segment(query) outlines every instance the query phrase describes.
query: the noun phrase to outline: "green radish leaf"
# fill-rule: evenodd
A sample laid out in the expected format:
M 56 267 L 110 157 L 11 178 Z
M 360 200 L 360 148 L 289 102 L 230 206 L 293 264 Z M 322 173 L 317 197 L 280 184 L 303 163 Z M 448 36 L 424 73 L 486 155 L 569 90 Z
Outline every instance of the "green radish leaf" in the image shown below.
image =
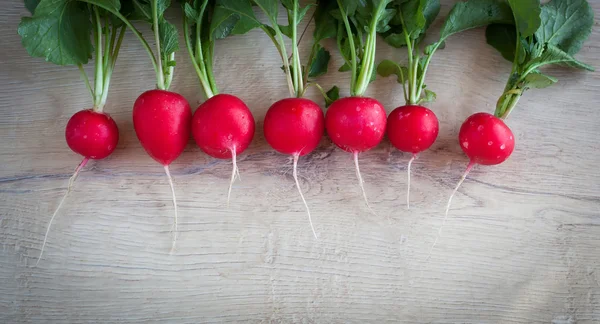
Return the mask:
M 320 76 L 326 74 L 328 69 L 328 65 L 330 58 L 330 53 L 317 43 L 316 45 L 318 48 L 315 55 L 313 57 L 312 62 L 308 62 L 310 67 L 308 72 L 308 76 L 312 78 Z
M 391 46 L 395 48 L 400 48 L 404 46 L 406 46 L 406 41 L 404 35 L 400 33 L 391 33 L 385 36 L 384 37 L 384 41 Z
M 178 35 L 177 29 L 174 25 L 163 19 L 159 21 L 159 31 L 161 50 L 161 56 L 166 57 L 175 52 L 179 50 Z
M 346 72 L 351 70 L 351 66 L 348 63 L 344 63 L 338 70 L 338 72 Z
M 386 59 L 386 60 L 381 61 L 377 67 L 377 72 L 380 76 L 384 77 L 388 77 L 392 75 L 396 75 L 398 83 L 402 84 L 406 83 L 408 74 L 408 69 L 405 67 L 400 65 L 395 62 Z
M 159 19 L 160 20 L 164 15 L 165 10 L 170 7 L 171 3 L 171 1 L 169 0 L 157 0 L 157 11 Z
M 376 26 L 377 33 L 384 33 L 391 29 L 390 28 L 389 23 L 396 14 L 396 10 L 394 9 L 385 9 L 381 15 Z
M 540 0 L 507 0 L 512 10 L 514 17 L 514 21 L 520 36 L 524 38 L 533 35 L 538 29 L 541 23 L 540 16 L 541 9 Z
M 35 11 L 36 7 L 37 7 L 41 0 L 25 0 L 24 3 L 27 10 L 33 15 Z
M 326 103 L 326 107 L 329 107 L 334 101 L 338 100 L 340 96 L 339 93 L 339 89 L 337 86 L 333 86 L 331 89 L 326 92 L 326 99 L 325 97 Z
M 514 25 L 498 24 L 490 24 L 486 29 L 486 39 L 487 43 L 499 51 L 504 58 L 512 63 L 514 61 L 516 41 L 517 34 L 516 29 Z
M 419 37 L 424 28 L 426 23 L 426 19 L 423 11 L 422 4 L 422 0 L 410 0 L 401 4 L 398 12 L 402 17 L 404 23 L 402 27 L 406 32 L 409 35 L 410 39 L 415 39 Z
M 277 23 L 278 11 L 279 4 L 278 1 L 274 0 L 253 0 L 255 4 L 262 9 L 268 17 L 271 22 L 275 24 Z M 233 2 L 237 2 L 235 1 L 230 1 Z
M 473 28 L 480 27 L 495 23 L 500 24 L 514 24 L 514 19 L 511 9 L 507 3 L 502 0 L 467 0 L 469 1 L 455 3 L 442 27 L 440 40 L 444 40 L 451 35 Z
M 183 7 L 184 13 L 188 20 L 197 24 L 200 19 L 201 18 L 198 11 L 192 7 L 192 5 L 190 3 L 186 2 Z
M 436 93 L 430 90 L 426 89 L 424 89 L 424 97 L 420 98 L 417 104 L 427 103 L 434 102 L 437 98 L 437 97 Z
M 18 28 L 18 33 L 21 37 L 23 46 L 31 56 L 44 58 L 48 61 L 58 65 L 86 64 L 91 56 L 93 49 L 90 36 L 92 28 L 89 12 L 85 3 L 66 0 L 42 0 L 35 9 L 35 14 L 31 17 L 23 17 Z
M 150 3 L 146 0 L 122 0 L 124 5 L 132 8 L 131 13 L 128 18 L 135 21 L 144 21 L 152 24 L 152 11 Z M 129 4 L 126 3 L 131 3 Z
M 230 35 L 238 22 L 240 18 L 238 15 L 233 14 L 229 11 L 223 9 L 217 6 L 212 13 L 212 17 L 210 19 L 210 39 L 213 40 L 218 39 L 222 39 Z
M 556 46 L 549 44 L 539 57 L 535 58 L 528 63 L 527 69 L 536 69 L 542 66 L 552 64 L 557 64 L 564 65 L 575 68 L 582 69 L 590 71 L 594 71 L 593 67 L 577 60 L 572 56 L 566 52 L 565 52 Z
M 535 72 L 531 73 L 530 73 L 525 77 L 524 81 L 526 85 L 526 87 L 536 88 L 541 89 L 541 88 L 545 88 L 552 85 L 558 81 L 556 78 L 543 74 Z
M 316 9 L 314 15 L 315 29 L 313 35 L 314 42 L 318 43 L 323 40 L 328 38 L 332 38 L 336 36 L 337 26 L 335 19 L 328 13 L 335 8 L 334 2 L 328 2 L 324 5 L 319 4 Z
M 576 54 L 581 48 L 584 42 L 590 35 L 594 21 L 594 12 L 586 0 L 552 0 L 541 7 L 541 26 L 535 34 L 537 41 L 554 45 L 571 55 Z
M 224 9 L 228 10 L 245 18 L 260 27 L 262 24 L 256 17 L 252 8 L 251 3 L 247 0 L 238 0 L 234 1 L 224 0 L 218 0 L 217 5 Z

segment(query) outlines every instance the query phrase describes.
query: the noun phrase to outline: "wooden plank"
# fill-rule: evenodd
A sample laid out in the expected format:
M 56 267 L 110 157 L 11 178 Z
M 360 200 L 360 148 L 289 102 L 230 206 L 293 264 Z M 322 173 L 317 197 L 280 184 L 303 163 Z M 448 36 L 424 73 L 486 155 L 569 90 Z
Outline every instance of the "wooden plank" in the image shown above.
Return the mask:
M 432 107 L 442 123 L 438 142 L 413 164 L 412 209 L 405 209 L 407 155 L 390 150 L 387 142 L 359 157 L 368 195 L 377 216 L 368 212 L 360 196 L 351 158 L 325 139 L 317 151 L 300 160 L 301 181 L 320 239 L 315 242 L 293 182 L 289 157 L 273 152 L 263 140 L 261 119 L 272 102 L 288 96 L 276 51 L 260 31 L 220 41 L 217 48 L 216 77 L 223 92 L 236 94 L 248 103 L 257 121 L 257 135 L 250 149 L 239 158 L 242 181 L 235 184 L 230 209 L 224 205 L 231 163 L 208 158 L 191 141 L 187 151 L 171 166 L 180 205 L 180 234 L 177 252 L 169 256 L 172 209 L 167 181 L 161 168 L 144 153 L 134 134 L 131 122 L 131 107 L 138 94 L 153 87 L 154 74 L 140 44 L 128 33 L 113 79 L 107 110 L 118 123 L 121 137 L 117 151 L 105 160 L 92 163 L 83 171 L 51 231 L 45 255 L 38 267 L 34 266 L 49 217 L 64 192 L 68 178 L 81 158 L 69 151 L 64 141 L 64 127 L 71 114 L 91 104 L 76 68 L 57 67 L 27 56 L 14 29 L 25 12 L 20 1 L 10 0 L 0 14 L 0 139 L 0 322 L 7 323 L 134 323 L 138 322 L 225 323 L 229 322 L 310 323 L 600 323 L 600 186 L 598 134 L 600 130 L 600 74 L 557 69 L 550 70 L 561 81 L 551 88 L 527 92 L 508 122 L 518 141 L 512 159 L 497 167 L 477 167 L 459 191 L 440 239 L 429 260 L 428 252 L 443 217 L 447 197 L 467 164 L 455 138 L 460 124 L 471 112 L 492 111 L 511 66 L 485 44 L 482 29 L 455 35 L 432 61 L 427 85 L 439 95 Z M 202 100 L 196 77 L 184 51 L 180 51 L 173 87 L 195 106 Z M 380 99 L 389 112 L 403 101 L 399 86 L 382 78 L 371 85 L 367 94 Z M 599 68 L 600 31 L 596 28 L 577 58 Z M 319 80 L 326 88 L 337 83 L 347 95 L 348 75 L 333 71 Z M 379 43 L 378 58 L 402 59 L 405 54 Z M 331 71 L 340 65 L 341 58 L 334 53 Z M 443 1 L 442 17 L 447 14 L 452 1 Z M 600 2 L 591 1 L 598 15 Z M 309 42 L 304 38 L 302 49 L 306 52 Z M 313 88 L 308 96 L 319 99 Z M 432 38 L 441 25 L 436 23 Z

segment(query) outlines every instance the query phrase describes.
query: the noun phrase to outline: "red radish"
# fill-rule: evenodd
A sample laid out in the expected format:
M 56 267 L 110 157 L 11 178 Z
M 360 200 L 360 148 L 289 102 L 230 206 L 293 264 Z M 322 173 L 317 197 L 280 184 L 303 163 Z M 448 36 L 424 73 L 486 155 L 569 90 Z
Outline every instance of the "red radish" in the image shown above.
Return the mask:
M 80 111 L 73 115 L 67 124 L 65 135 L 68 146 L 75 152 L 87 158 L 94 159 L 102 159 L 110 155 L 114 150 L 118 142 L 119 136 L 117 125 L 111 117 L 107 114 L 102 112 L 97 112 L 90 109 Z
M 320 107 L 311 100 L 302 98 L 287 98 L 274 103 L 268 110 L 264 120 L 264 133 L 266 141 L 277 151 L 284 154 L 288 154 L 293 156 L 293 176 L 299 193 L 307 211 L 311 228 L 316 239 L 317 235 L 313 225 L 309 208 L 300 187 L 297 174 L 297 165 L 299 157 L 307 154 L 313 151 L 318 145 L 323 135 L 325 126 L 324 116 Z
M 255 129 L 255 122 L 251 112 L 242 100 L 232 95 L 226 94 L 217 94 L 206 101 L 198 107 L 193 116 L 192 121 L 192 134 L 198 146 L 207 154 L 213 157 L 221 159 L 227 159 L 232 158 L 233 163 L 233 167 L 227 200 L 228 206 L 230 198 L 232 185 L 235 179 L 236 172 L 239 172 L 237 167 L 236 156 L 246 150 L 250 144 L 254 135 Z
M 474 114 L 467 118 L 460 128 L 459 135 L 459 142 L 462 149 L 470 160 L 468 165 L 460 180 L 453 191 L 448 201 L 444 219 L 429 253 L 430 255 L 440 236 L 448 215 L 452 199 L 468 174 L 476 164 L 487 165 L 496 165 L 505 161 L 512 154 L 515 144 L 513 133 L 503 120 L 491 114 L 482 112 Z
M 175 212 L 173 246 L 174 250 L 177 238 L 177 225 L 178 211 L 172 178 L 168 167 L 183 151 L 190 137 L 191 119 L 192 115 L 190 106 L 184 97 L 176 93 L 163 90 L 149 90 L 140 95 L 134 104 L 133 111 L 133 123 L 136 134 L 140 142 L 148 154 L 155 160 L 163 165 L 170 184 Z
M 72 116 L 66 126 L 65 135 L 67 143 L 71 150 L 85 157 L 77 167 L 74 173 L 71 177 L 66 191 L 54 212 L 48 224 L 42 245 L 40 254 L 35 265 L 37 265 L 41 259 L 47 240 L 48 235 L 53 221 L 72 189 L 73 185 L 81 170 L 87 163 L 91 159 L 103 159 L 110 155 L 115 149 L 118 142 L 119 136 L 117 125 L 109 115 L 105 113 L 89 109 L 80 111 Z
M 326 128 L 329 136 L 334 143 L 342 149 L 353 154 L 357 176 L 363 196 L 368 208 L 371 209 L 364 188 L 363 182 L 358 163 L 358 154 L 371 149 L 378 145 L 381 141 L 385 133 L 386 125 L 386 113 L 384 107 L 375 99 L 364 97 L 347 97 L 336 100 L 328 109 L 326 115 Z
M 394 109 L 390 114 L 387 120 L 387 134 L 393 146 L 399 150 L 405 152 L 412 153 L 412 156 L 408 163 L 407 170 L 407 208 L 409 208 L 410 188 L 410 172 L 412 163 L 416 158 L 418 153 L 428 149 L 435 141 L 439 132 L 439 123 L 435 114 L 429 109 L 425 107 L 417 105 L 406 105 Z

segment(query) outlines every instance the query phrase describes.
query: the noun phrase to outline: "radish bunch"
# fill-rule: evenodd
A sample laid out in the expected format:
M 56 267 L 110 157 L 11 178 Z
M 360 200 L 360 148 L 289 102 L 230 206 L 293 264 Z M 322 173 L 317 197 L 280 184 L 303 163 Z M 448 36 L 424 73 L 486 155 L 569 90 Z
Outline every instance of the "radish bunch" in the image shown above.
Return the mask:
M 326 6 L 321 5 L 315 12 L 315 30 L 313 36 L 313 44 L 309 57 L 307 66 L 302 65 L 299 53 L 298 45 L 299 37 L 298 26 L 307 13 L 309 6 L 301 7 L 298 0 L 281 1 L 288 17 L 288 25 L 280 25 L 277 20 L 279 10 L 277 2 L 259 0 L 251 1 L 241 0 L 239 1 L 222 1 L 219 5 L 223 8 L 246 19 L 249 25 L 261 28 L 271 39 L 281 57 L 286 78 L 291 98 L 282 99 L 274 103 L 268 110 L 264 119 L 263 129 L 266 141 L 276 150 L 281 153 L 291 155 L 293 160 L 293 176 L 299 193 L 306 210 L 314 237 L 319 238 L 313 225 L 309 207 L 300 187 L 297 171 L 299 157 L 311 153 L 318 145 L 324 133 L 324 115 L 320 107 L 314 102 L 303 97 L 308 86 L 313 85 L 320 87 L 309 79 L 326 73 L 330 54 L 319 44 L 321 40 L 335 36 L 335 30 L 326 10 Z M 264 24 L 256 18 L 252 9 L 253 3 L 268 17 L 268 23 Z M 292 43 L 291 47 L 292 53 L 289 59 L 283 36 L 290 38 Z
M 244 102 L 236 96 L 228 94 L 219 94 L 212 69 L 214 52 L 215 40 L 223 38 L 234 32 L 240 34 L 246 32 L 255 26 L 245 29 L 238 24 L 240 17 L 208 0 L 185 2 L 183 7 L 184 15 L 183 22 L 184 36 L 188 53 L 191 59 L 198 77 L 206 99 L 196 110 L 192 119 L 192 134 L 196 144 L 207 154 L 218 159 L 232 159 L 233 165 L 227 198 L 227 205 L 229 205 L 232 187 L 236 176 L 239 172 L 237 165 L 237 156 L 247 149 L 253 138 L 255 130 L 255 122 L 251 112 Z
M 126 26 L 112 13 L 96 5 L 87 6 L 80 4 L 61 3 L 57 5 L 54 1 L 31 2 L 28 8 L 33 17 L 24 17 L 19 25 L 18 32 L 22 39 L 22 43 L 30 55 L 44 58 L 48 61 L 60 65 L 76 65 L 79 69 L 92 98 L 93 108 L 79 111 L 70 118 L 66 126 L 65 135 L 67 144 L 72 151 L 83 156 L 83 160 L 79 164 L 69 180 L 67 190 L 53 213 L 47 226 L 39 257 L 36 264 L 41 260 L 52 223 L 72 189 L 74 183 L 80 172 L 86 165 L 90 159 L 99 160 L 108 157 L 116 148 L 119 138 L 118 128 L 114 120 L 104 110 L 108 97 L 109 86 L 125 33 Z M 77 28 L 60 29 L 60 14 L 70 15 L 71 20 L 78 22 Z M 93 89 L 83 65 L 87 64 L 91 57 L 94 61 L 94 76 Z M 112 4 L 111 11 L 120 15 L 119 1 Z

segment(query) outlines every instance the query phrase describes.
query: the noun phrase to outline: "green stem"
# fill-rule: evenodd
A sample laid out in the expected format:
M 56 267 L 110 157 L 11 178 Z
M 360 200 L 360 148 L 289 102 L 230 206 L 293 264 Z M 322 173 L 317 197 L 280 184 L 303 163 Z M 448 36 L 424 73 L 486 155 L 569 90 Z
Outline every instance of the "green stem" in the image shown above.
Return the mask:
M 183 19 L 184 37 L 187 50 L 197 74 L 199 79 L 206 98 L 208 99 L 214 95 L 211 88 L 207 83 L 205 74 L 200 67 L 193 50 L 190 40 L 189 29 L 189 25 L 188 20 L 184 14 Z
M 89 91 L 91 95 L 93 100 L 94 100 L 95 96 L 94 92 L 90 84 L 89 79 L 86 72 L 85 71 L 82 64 L 80 63 L 78 64 L 77 65 L 79 70 L 85 83 L 87 88 Z
M 110 32 L 111 36 L 110 37 L 110 42 L 108 46 L 109 47 L 105 47 L 105 64 L 104 69 L 106 75 L 107 72 L 111 67 L 112 62 L 113 50 L 115 48 L 115 44 L 117 36 L 117 28 L 113 26 L 113 27 Z M 108 23 L 107 26 L 109 26 Z
M 413 43 L 410 39 L 410 37 L 406 30 L 407 29 L 403 29 L 403 33 L 405 40 L 407 48 L 408 54 L 408 70 L 407 68 L 408 74 L 407 78 L 408 94 L 406 104 L 411 105 L 416 103 L 414 95 L 414 87 L 413 80 L 416 79 L 416 73 L 414 73 L 414 60 L 413 53 L 414 55 Z M 399 16 L 401 20 L 401 24 L 404 26 L 405 24 L 402 13 L 400 11 Z
M 302 97 L 306 91 L 306 87 L 307 88 L 309 83 L 308 80 L 308 75 L 310 70 L 310 66 L 307 66 L 304 70 L 303 77 L 302 92 L 300 96 Z M 307 61 L 309 65 L 311 63 L 315 55 L 318 48 L 318 43 L 314 42 L 312 47 Z
M 94 14 L 96 27 L 95 36 L 96 55 L 95 60 L 95 76 L 94 80 L 95 92 L 94 104 L 93 111 L 102 111 L 103 107 L 100 103 L 103 89 L 103 66 L 102 43 L 102 25 L 99 13 L 97 7 L 93 7 Z
M 417 104 L 418 101 L 420 97 L 421 93 L 420 89 L 416 86 L 418 86 L 418 70 L 420 59 L 418 52 L 415 52 L 415 55 L 413 65 L 413 73 L 413 77 L 411 81 L 411 88 L 412 92 L 411 93 L 410 104 Z M 413 43 L 413 48 L 415 48 L 415 43 Z
M 351 80 L 350 91 L 352 96 L 356 95 L 355 91 L 357 79 L 357 59 L 356 50 L 353 37 L 352 32 L 347 15 L 340 0 L 337 0 L 341 15 L 343 19 L 346 31 L 348 38 L 351 56 L 350 58 L 351 72 Z
M 112 53 L 109 58 L 108 68 L 104 75 L 104 87 L 102 96 L 100 102 L 103 107 L 106 103 L 107 99 L 109 90 L 109 86 L 119 52 L 125 33 L 126 27 L 122 27 L 119 32 L 118 39 L 115 46 L 111 40 L 111 48 L 106 49 L 107 53 Z M 115 27 L 112 31 L 116 31 Z
M 510 114 L 514 108 L 517 104 L 520 98 L 521 98 L 521 94 L 513 94 L 515 95 L 511 95 L 511 97 L 507 106 L 507 107 L 502 115 L 499 116 L 499 118 L 503 119 L 503 120 L 507 118 Z
M 208 52 L 209 56 L 205 59 L 206 61 L 206 70 L 208 78 L 208 81 L 213 93 L 215 95 L 219 93 L 216 83 L 216 80 L 213 73 L 213 68 L 214 46 L 214 41 L 209 42 L 209 50 Z
M 422 74 L 418 82 L 419 96 L 420 98 L 420 93 L 422 90 L 424 83 L 426 74 L 432 57 L 435 52 L 445 39 L 441 39 L 440 41 L 435 43 L 435 44 L 431 49 L 425 60 L 425 61 Z
M 157 88 L 162 90 L 166 89 L 165 85 L 163 68 L 162 63 L 162 58 L 160 41 L 160 37 L 158 17 L 158 0 L 152 0 L 151 3 L 152 12 L 153 20 L 153 27 L 154 35 L 157 51 L 157 69 L 156 73 L 157 77 Z
M 326 102 L 327 103 L 331 103 L 333 100 L 328 97 L 327 93 L 318 83 L 314 82 L 308 82 L 306 86 L 305 91 L 308 87 L 313 86 L 315 86 L 320 91 Z
M 166 66 L 165 85 L 165 90 L 169 89 L 173 79 L 174 75 L 174 66 Z M 169 55 L 167 62 L 173 62 L 175 59 L 175 52 L 174 52 Z
M 293 82 L 290 68 L 286 49 L 282 34 L 278 27 L 277 26 L 276 22 L 274 22 L 274 28 L 276 32 L 276 36 L 278 39 L 279 47 L 280 45 L 283 60 L 284 68 L 286 75 L 289 90 L 292 97 L 296 96 L 296 89 L 294 88 L 294 84 Z
M 296 97 L 301 97 L 304 92 L 303 86 L 302 75 L 302 66 L 300 60 L 298 51 L 297 38 L 297 17 L 298 1 L 294 0 L 293 4 L 294 8 L 292 12 L 292 58 L 293 74 L 293 78 L 295 93 Z
M 158 71 L 157 63 L 156 62 L 156 58 L 150 46 L 141 34 L 131 23 L 128 19 L 124 17 L 121 13 L 117 11 L 113 11 L 111 7 L 104 5 L 103 2 L 99 2 L 95 0 L 79 0 L 86 3 L 95 5 L 106 10 L 110 12 L 122 21 L 134 34 L 140 41 L 142 45 L 148 54 L 151 60 L 151 62 L 155 71 Z

